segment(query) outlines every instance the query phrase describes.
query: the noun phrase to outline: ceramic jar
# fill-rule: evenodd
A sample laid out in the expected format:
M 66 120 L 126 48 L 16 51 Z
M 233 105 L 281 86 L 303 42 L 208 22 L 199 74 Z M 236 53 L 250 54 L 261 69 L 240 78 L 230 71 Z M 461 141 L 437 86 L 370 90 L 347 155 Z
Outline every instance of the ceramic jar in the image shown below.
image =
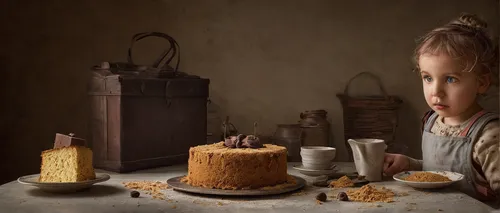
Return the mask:
M 274 144 L 286 147 L 288 151 L 287 158 L 289 162 L 301 162 L 300 149 L 302 145 L 302 141 L 303 131 L 300 124 L 278 124 L 275 132 L 273 136 L 273 142 Z
M 324 110 L 313 110 L 309 111 L 306 111 L 300 114 L 301 119 L 299 122 L 301 128 L 302 128 L 304 136 L 303 142 L 302 146 L 329 146 L 330 130 L 330 124 L 327 120 L 327 112 Z

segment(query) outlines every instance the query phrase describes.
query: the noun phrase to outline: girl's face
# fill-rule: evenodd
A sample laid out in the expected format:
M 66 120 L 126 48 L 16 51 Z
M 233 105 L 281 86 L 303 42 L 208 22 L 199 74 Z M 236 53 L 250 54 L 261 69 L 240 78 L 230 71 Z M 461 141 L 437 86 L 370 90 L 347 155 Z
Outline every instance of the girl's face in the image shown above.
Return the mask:
M 445 54 L 433 55 L 429 54 L 425 54 L 420 56 L 418 63 L 420 68 L 423 85 L 423 89 L 426 101 L 429 106 L 440 115 L 456 124 L 464 121 L 470 117 L 479 106 L 476 101 L 477 94 L 486 92 L 489 85 L 487 79 L 479 77 L 473 72 L 465 72 L 459 62 Z

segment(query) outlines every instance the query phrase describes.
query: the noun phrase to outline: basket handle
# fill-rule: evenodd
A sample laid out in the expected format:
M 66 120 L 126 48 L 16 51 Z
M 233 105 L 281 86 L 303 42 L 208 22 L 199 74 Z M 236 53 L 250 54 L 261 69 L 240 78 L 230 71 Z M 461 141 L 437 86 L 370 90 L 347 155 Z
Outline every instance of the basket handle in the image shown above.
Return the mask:
M 374 79 L 377 83 L 381 92 L 382 92 L 383 96 L 387 99 L 389 99 L 389 97 L 386 91 L 383 86 L 379 77 L 370 72 L 361 72 L 356 75 L 349 80 L 344 90 L 344 94 L 347 95 L 348 95 L 349 87 L 352 81 L 356 78 L 363 75 L 367 75 Z
M 164 51 L 157 60 L 153 63 L 152 67 L 158 69 L 168 69 L 170 63 L 175 56 L 177 56 L 177 61 L 173 71 L 175 72 L 178 71 L 180 60 L 180 48 L 178 44 L 175 39 L 168 35 L 164 33 L 158 32 L 145 32 L 141 33 L 138 33 L 133 36 L 128 50 L 128 54 L 127 59 L 130 64 L 134 65 L 132 58 L 132 49 L 135 43 L 147 37 L 157 37 L 165 39 L 169 42 L 170 48 Z M 160 65 L 163 60 L 166 60 L 162 68 Z M 172 54 L 169 56 L 167 55 Z

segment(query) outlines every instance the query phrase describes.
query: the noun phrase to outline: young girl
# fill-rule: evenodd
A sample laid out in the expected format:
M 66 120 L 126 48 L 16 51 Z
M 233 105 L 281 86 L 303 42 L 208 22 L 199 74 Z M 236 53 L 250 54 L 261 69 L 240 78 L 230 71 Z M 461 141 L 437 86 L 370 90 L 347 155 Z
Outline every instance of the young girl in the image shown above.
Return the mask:
M 425 99 L 431 110 L 423 117 L 423 129 L 422 144 L 423 160 L 416 160 L 407 156 L 387 153 L 385 157 L 384 172 L 388 176 L 402 171 L 417 170 L 441 170 L 457 172 L 465 175 L 463 181 L 456 184 L 461 191 L 483 201 L 496 200 L 500 199 L 500 172 L 499 125 L 498 114 L 484 111 L 477 102 L 481 95 L 485 93 L 492 84 L 498 85 L 497 50 L 485 31 L 486 23 L 474 15 L 465 14 L 455 20 L 426 34 L 417 47 L 414 56 L 422 81 Z

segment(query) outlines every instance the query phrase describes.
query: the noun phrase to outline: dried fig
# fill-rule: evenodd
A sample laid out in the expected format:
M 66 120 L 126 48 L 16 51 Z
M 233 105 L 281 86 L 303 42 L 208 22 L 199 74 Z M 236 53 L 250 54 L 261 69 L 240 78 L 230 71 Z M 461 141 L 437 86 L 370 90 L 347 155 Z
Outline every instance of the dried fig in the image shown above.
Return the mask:
M 135 191 L 131 191 L 130 194 L 131 197 L 136 198 L 140 196 L 140 193 L 139 192 L 134 190 Z
M 234 136 L 229 136 L 231 137 L 226 138 L 224 142 L 224 145 L 227 147 L 231 148 L 235 148 L 236 147 L 235 140 L 236 142 L 236 137 Z
M 323 192 L 322 192 L 317 195 L 316 196 L 316 200 L 320 201 L 325 202 L 327 198 L 326 194 Z
M 343 201 L 347 201 L 349 200 L 348 195 L 344 192 L 340 192 L 337 196 L 338 200 Z
M 244 146 L 248 148 L 262 148 L 262 145 L 258 137 L 257 137 L 253 135 L 248 135 L 244 140 Z
M 235 144 L 236 142 L 236 148 L 243 148 L 243 141 L 246 137 L 245 135 L 241 134 L 240 133 L 237 137 Z

